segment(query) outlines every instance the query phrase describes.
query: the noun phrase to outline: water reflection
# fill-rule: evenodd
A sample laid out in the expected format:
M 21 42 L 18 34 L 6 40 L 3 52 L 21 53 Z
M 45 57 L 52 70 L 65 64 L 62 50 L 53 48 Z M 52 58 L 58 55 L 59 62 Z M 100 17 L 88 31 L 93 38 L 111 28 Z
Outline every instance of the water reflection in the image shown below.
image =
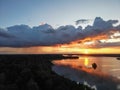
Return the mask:
M 120 90 L 118 89 L 117 88 L 120 83 L 120 62 L 118 59 L 117 61 L 115 57 L 79 57 L 79 59 L 75 59 L 59 60 L 55 60 L 52 62 L 56 65 L 53 68 L 54 71 L 59 74 L 63 76 L 72 80 L 79 82 L 77 81 L 82 82 L 86 81 L 92 85 L 96 85 L 98 88 L 98 90 L 107 90 L 105 89 L 114 90 Z M 97 65 L 96 68 L 93 68 L 93 64 L 96 64 Z
M 85 66 L 88 66 L 89 60 L 86 56 L 85 58 L 84 63 Z
M 93 71 L 93 69 L 96 69 L 97 65 L 95 62 L 95 60 L 89 57 L 83 57 L 78 59 L 74 59 L 70 60 L 72 59 L 68 60 L 70 59 L 64 60 L 55 60 L 52 62 L 56 65 L 62 66 L 66 66 L 76 69 L 80 70 L 80 69 L 84 71 L 89 72 L 89 73 Z M 98 62 L 99 62 L 99 61 L 98 60 Z M 91 70 L 90 71 L 90 69 L 91 69 Z

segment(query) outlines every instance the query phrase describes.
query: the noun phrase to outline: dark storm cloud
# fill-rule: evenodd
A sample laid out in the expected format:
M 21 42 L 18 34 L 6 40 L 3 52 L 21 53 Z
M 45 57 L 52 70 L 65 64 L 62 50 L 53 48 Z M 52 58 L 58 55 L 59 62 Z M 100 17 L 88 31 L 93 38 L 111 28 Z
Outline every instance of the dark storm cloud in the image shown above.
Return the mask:
M 0 46 L 18 47 L 36 46 L 43 46 L 45 45 L 50 46 L 48 45 L 62 44 L 69 43 L 76 40 L 81 40 L 88 37 L 93 37 L 97 36 L 101 34 L 109 34 L 107 33 L 111 30 L 115 30 L 120 31 L 120 25 L 113 27 L 113 23 L 114 24 L 118 22 L 118 20 L 111 20 L 105 21 L 101 18 L 100 17 L 96 17 L 94 21 L 93 26 L 89 26 L 89 25 L 84 29 L 80 26 L 77 28 L 71 25 L 61 26 L 59 28 L 55 29 L 53 29 L 51 25 L 46 24 L 38 26 L 35 26 L 31 28 L 27 25 L 17 25 L 9 27 L 8 27 L 4 30 L 0 30 Z M 13 38 L 10 38 L 11 37 Z
M 90 20 L 88 19 L 80 19 L 76 21 L 75 22 L 76 25 L 87 23 L 89 23 Z
M 10 38 L 15 37 L 11 35 L 3 29 L 1 27 L 0 29 L 0 38 Z

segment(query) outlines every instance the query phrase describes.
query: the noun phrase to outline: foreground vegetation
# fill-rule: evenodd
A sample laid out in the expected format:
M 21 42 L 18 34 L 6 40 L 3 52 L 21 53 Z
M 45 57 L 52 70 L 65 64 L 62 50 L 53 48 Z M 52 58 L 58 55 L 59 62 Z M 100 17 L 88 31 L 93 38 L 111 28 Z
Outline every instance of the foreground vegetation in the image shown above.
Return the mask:
M 69 80 L 63 77 L 58 75 L 51 70 L 51 66 L 52 66 L 51 60 L 55 59 L 59 59 L 66 58 L 61 55 L 0 55 L 0 90 L 93 90 L 88 87 L 82 84 L 76 84 L 76 82 Z

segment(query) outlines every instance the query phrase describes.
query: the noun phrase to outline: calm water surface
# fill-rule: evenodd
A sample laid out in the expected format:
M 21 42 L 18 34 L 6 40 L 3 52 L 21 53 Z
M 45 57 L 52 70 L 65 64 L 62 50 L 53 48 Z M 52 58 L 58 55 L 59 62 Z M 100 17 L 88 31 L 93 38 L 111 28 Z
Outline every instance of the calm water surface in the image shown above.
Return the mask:
M 120 90 L 120 60 L 117 60 L 116 57 L 86 57 L 80 56 L 79 59 L 71 59 L 59 60 L 55 60 L 52 62 L 54 65 L 52 69 L 58 74 L 63 76 L 64 77 L 68 78 L 77 82 L 83 83 L 86 82 L 92 86 L 95 85 L 97 89 L 98 90 Z M 96 63 L 97 67 L 95 70 L 92 66 L 93 63 Z

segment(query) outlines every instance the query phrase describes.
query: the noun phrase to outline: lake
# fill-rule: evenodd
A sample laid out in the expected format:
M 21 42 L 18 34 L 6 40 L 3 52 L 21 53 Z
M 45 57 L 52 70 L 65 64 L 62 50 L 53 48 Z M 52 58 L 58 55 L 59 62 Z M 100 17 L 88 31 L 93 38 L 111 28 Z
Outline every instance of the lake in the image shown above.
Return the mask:
M 82 83 L 87 84 L 96 88 L 96 90 L 120 90 L 120 60 L 115 59 L 118 57 L 95 57 L 87 56 L 89 57 L 85 56 L 79 56 L 79 59 L 68 59 L 58 60 L 54 60 L 51 62 L 55 65 L 52 68 L 53 71 L 60 75 L 64 77 L 72 80 L 77 82 L 78 83 Z M 93 63 L 96 64 L 96 68 L 93 68 Z

